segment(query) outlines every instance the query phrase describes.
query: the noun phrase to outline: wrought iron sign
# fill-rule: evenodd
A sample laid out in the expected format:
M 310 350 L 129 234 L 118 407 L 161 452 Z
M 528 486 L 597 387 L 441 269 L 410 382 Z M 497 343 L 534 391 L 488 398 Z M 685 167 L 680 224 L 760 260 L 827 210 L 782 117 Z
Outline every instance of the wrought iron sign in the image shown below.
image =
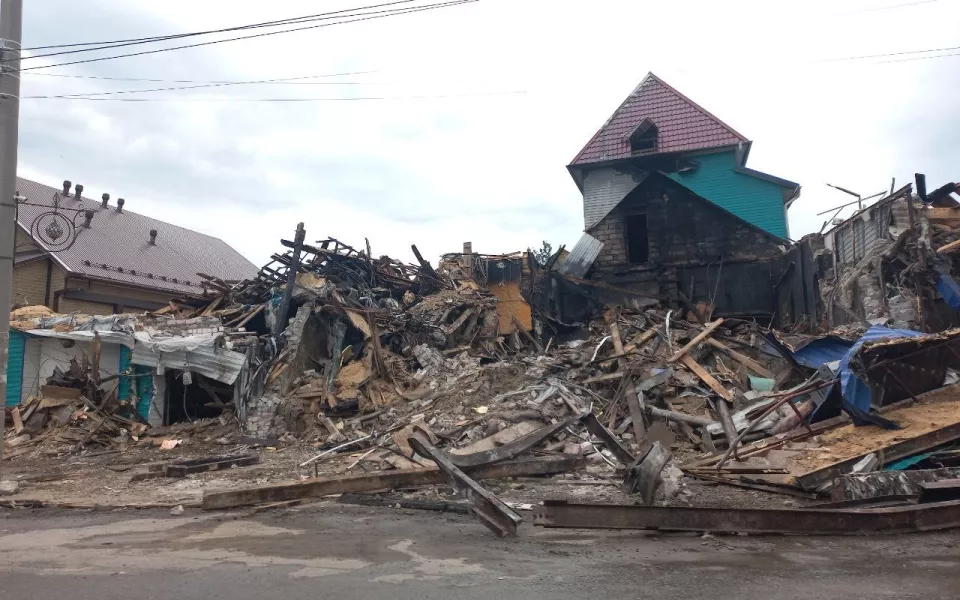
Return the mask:
M 59 192 L 54 192 L 51 205 L 31 203 L 28 199 L 18 194 L 15 198 L 18 205 L 34 206 L 51 209 L 41 213 L 34 218 L 30 226 L 30 235 L 36 240 L 40 242 L 51 252 L 61 252 L 71 248 L 84 228 L 89 230 L 94 214 L 93 210 L 81 208 L 79 209 L 65 208 L 61 206 L 61 196 Z

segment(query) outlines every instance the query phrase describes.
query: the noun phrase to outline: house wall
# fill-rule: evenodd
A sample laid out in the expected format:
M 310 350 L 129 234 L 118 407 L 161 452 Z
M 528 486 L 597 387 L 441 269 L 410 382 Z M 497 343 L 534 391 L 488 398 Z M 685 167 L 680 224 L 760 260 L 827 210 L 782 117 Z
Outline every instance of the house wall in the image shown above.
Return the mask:
M 13 272 L 13 278 L 12 299 L 15 304 L 34 305 L 44 305 L 46 300 L 47 273 L 50 268 L 59 270 L 59 267 L 52 266 L 50 259 L 46 258 L 15 266 Z
M 24 401 L 30 397 L 38 395 L 39 391 L 39 376 L 41 361 L 41 339 L 31 337 L 26 340 L 24 355 L 21 395 L 21 401 Z
M 601 168 L 584 172 L 583 187 L 583 194 L 585 229 L 590 229 L 602 219 L 628 194 L 642 181 L 645 173 L 624 166 L 620 168 Z
M 649 296 L 670 300 L 678 299 L 680 289 L 696 302 L 713 297 L 719 310 L 732 314 L 748 313 L 763 314 L 772 313 L 774 302 L 772 287 L 772 261 L 782 254 L 777 241 L 664 177 L 651 177 L 632 192 L 588 233 L 605 244 L 594 265 L 593 278 Z M 626 219 L 628 215 L 646 214 L 649 255 L 646 264 L 629 263 Z
M 58 367 L 62 370 L 68 370 L 71 358 L 81 359 L 83 352 L 91 353 L 90 342 L 76 341 L 72 347 L 66 349 L 59 339 L 47 338 L 36 338 L 39 345 L 39 368 L 31 374 L 34 378 L 29 384 L 39 389 L 53 373 L 54 369 Z M 120 369 L 120 345 L 103 343 L 101 347 L 100 366 L 101 377 L 117 374 Z M 118 378 L 103 384 L 102 389 L 108 391 L 116 389 L 119 383 Z
M 777 184 L 735 171 L 736 159 L 736 151 L 727 151 L 718 153 L 697 155 L 690 157 L 699 163 L 699 167 L 692 171 L 667 175 L 700 196 L 707 199 L 740 218 L 781 238 L 786 238 L 788 234 L 786 209 L 784 205 L 783 194 L 784 189 Z

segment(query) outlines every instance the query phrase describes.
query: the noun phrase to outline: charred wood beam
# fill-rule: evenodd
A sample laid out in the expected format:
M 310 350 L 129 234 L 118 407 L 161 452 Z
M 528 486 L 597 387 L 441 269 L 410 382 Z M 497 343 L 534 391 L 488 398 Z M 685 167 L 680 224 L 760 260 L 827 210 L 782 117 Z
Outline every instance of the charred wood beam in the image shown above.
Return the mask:
M 634 529 L 733 533 L 815 535 L 843 535 L 886 534 L 940 530 L 960 527 L 960 501 L 890 507 L 838 509 L 763 509 L 668 507 L 625 505 L 575 504 L 562 501 L 545 501 L 542 506 L 534 508 L 534 525 L 555 528 L 610 529 Z
M 412 488 L 444 483 L 446 475 L 437 468 L 395 470 L 335 477 L 319 477 L 306 480 L 219 492 L 208 492 L 204 494 L 202 506 L 206 511 L 307 498 L 314 498 L 351 492 L 356 493 L 368 492 L 385 489 Z M 578 456 L 563 456 L 512 461 L 465 469 L 466 473 L 476 480 L 552 474 L 571 471 L 583 465 L 584 459 Z

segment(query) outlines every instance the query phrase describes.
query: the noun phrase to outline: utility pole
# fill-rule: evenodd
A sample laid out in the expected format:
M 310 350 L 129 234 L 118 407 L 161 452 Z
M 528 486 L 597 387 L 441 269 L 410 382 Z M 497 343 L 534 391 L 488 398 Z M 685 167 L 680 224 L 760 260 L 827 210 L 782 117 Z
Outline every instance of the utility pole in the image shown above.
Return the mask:
M 20 66 L 23 0 L 0 0 L 0 55 L 4 61 L 0 63 L 0 405 L 3 409 L 0 420 L 0 464 L 2 464 L 6 401 L 7 365 L 9 334 L 9 317 L 12 300 L 12 293 L 17 211 L 15 196 L 16 190 L 20 79 Z

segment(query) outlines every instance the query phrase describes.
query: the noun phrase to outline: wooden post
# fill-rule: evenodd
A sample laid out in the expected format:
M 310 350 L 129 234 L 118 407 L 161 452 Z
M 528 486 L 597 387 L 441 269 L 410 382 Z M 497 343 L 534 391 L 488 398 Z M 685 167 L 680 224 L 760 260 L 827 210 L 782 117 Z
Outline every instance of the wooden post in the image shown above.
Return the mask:
M 292 298 L 293 289 L 295 285 L 300 263 L 301 253 L 305 237 L 304 223 L 300 222 L 297 227 L 294 244 L 291 263 L 288 269 L 286 286 L 274 327 L 275 327 L 274 334 L 277 334 L 285 330 L 288 322 L 288 315 Z

